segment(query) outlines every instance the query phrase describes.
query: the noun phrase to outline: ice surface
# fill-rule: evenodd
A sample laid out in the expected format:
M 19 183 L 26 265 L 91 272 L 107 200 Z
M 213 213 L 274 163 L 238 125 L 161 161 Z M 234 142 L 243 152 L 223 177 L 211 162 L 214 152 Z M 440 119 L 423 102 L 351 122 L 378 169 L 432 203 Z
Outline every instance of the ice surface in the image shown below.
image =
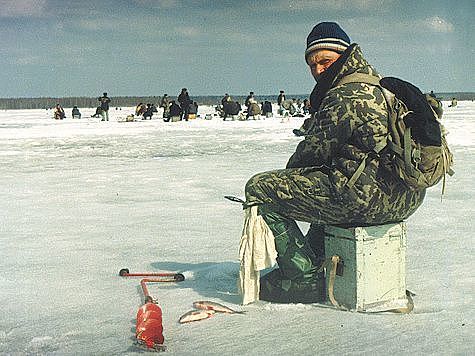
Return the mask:
M 227 194 L 242 196 L 246 180 L 258 172 L 283 167 L 300 140 L 292 134 L 292 129 L 300 126 L 303 119 L 292 118 L 286 123 L 278 117 L 256 121 L 203 120 L 205 114 L 214 112 L 211 107 L 200 107 L 201 119 L 187 122 L 168 123 L 158 120 L 121 123 L 116 120 L 134 111 L 131 107 L 110 111 L 111 122 L 88 118 L 94 109 L 81 109 L 84 119 L 55 121 L 47 110 L 13 110 L 0 112 L 0 145 L 1 169 L 0 205 L 2 218 L 0 225 L 0 354 L 133 354 L 138 351 L 132 347 L 135 315 L 143 300 L 137 279 L 118 277 L 118 270 L 126 267 L 132 271 L 176 271 L 184 273 L 187 279 L 180 284 L 149 285 L 149 290 L 163 308 L 164 334 L 169 354 L 229 355 L 233 354 L 468 354 L 474 351 L 473 302 L 475 280 L 472 263 L 474 253 L 475 103 L 462 100 L 456 108 L 445 107 L 445 123 L 456 164 L 456 175 L 448 179 L 446 192 L 441 202 L 441 185 L 429 190 L 424 205 L 408 220 L 407 287 L 416 294 L 414 313 L 407 315 L 372 315 L 344 312 L 315 305 L 257 303 L 240 308 L 236 285 L 238 270 L 238 248 L 243 214 L 240 205 L 224 199 Z M 201 322 L 179 325 L 178 318 L 192 307 L 192 302 L 203 298 L 248 311 L 243 315 L 217 315 Z

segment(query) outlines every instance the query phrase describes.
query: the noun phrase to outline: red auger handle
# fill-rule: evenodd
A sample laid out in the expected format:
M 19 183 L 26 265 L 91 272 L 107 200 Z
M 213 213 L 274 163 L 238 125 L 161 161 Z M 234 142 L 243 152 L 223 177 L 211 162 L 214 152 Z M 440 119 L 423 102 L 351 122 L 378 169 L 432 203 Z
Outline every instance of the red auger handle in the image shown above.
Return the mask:
M 180 282 L 185 280 L 185 279 L 184 275 L 180 273 L 168 272 L 154 272 L 134 273 L 130 273 L 129 269 L 125 268 L 119 271 L 119 275 L 123 277 L 167 277 L 169 278 L 158 279 L 153 282 Z

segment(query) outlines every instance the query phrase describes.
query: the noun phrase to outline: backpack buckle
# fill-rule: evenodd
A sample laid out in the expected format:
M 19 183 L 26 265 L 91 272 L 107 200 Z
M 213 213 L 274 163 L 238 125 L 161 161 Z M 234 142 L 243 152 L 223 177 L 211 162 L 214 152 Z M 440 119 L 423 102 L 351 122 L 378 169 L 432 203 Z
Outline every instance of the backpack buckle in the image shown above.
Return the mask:
M 412 152 L 412 158 L 414 162 L 416 168 L 418 168 L 418 166 L 421 161 L 421 152 L 420 148 L 414 148 Z
M 394 108 L 397 112 L 401 107 L 402 106 L 399 100 L 394 100 Z

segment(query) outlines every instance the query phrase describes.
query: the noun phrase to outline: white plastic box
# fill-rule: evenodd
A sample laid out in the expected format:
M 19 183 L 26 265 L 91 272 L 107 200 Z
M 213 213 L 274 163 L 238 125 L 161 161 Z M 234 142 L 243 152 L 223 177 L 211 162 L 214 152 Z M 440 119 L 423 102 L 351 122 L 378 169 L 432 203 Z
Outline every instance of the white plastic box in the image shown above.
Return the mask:
M 366 227 L 341 228 L 332 226 L 325 226 L 325 254 L 327 259 L 335 255 L 339 256 L 341 261 L 337 269 L 337 274 L 334 280 L 333 294 L 336 301 L 341 305 L 351 310 L 369 312 L 381 311 L 400 308 L 407 305 L 406 292 L 405 266 L 406 248 L 406 227 L 405 222 Z M 326 278 L 327 287 L 329 284 L 330 274 L 327 269 Z

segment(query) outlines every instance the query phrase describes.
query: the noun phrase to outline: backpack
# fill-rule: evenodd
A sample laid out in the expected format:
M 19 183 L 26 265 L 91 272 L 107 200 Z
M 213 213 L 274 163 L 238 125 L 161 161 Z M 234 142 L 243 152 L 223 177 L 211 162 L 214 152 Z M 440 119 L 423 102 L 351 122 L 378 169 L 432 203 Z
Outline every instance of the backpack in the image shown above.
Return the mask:
M 394 77 L 385 77 L 381 79 L 375 76 L 359 73 L 353 73 L 343 78 L 337 85 L 355 82 L 371 84 L 380 88 L 385 98 L 388 108 L 388 129 L 389 133 L 386 147 L 379 152 L 383 166 L 398 177 L 411 190 L 418 191 L 431 187 L 443 180 L 442 194 L 445 189 L 445 174 L 453 175 L 453 156 L 449 149 L 445 136 L 445 130 L 439 120 L 442 116 L 442 110 L 441 103 L 436 99 L 422 93 L 417 87 L 410 83 Z

